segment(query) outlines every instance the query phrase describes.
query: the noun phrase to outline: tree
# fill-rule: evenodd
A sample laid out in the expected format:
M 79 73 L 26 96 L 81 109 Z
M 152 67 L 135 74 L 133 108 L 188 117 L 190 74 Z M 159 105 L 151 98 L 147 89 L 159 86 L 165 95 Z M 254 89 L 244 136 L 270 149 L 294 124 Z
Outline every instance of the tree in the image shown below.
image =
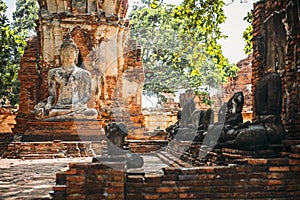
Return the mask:
M 144 94 L 151 96 L 152 95 L 163 97 L 162 92 L 172 93 L 177 88 L 189 88 L 193 89 L 197 92 L 201 92 L 199 87 L 205 85 L 216 88 L 223 82 L 225 75 L 235 75 L 237 68 L 229 64 L 227 59 L 222 55 L 221 46 L 216 43 L 217 38 L 221 38 L 221 32 L 216 38 L 211 36 L 218 30 L 213 24 L 206 24 L 203 29 L 193 28 L 187 29 L 187 26 L 192 23 L 189 17 L 184 18 L 183 5 L 178 6 L 162 4 L 154 9 L 148 7 L 147 1 L 144 1 L 142 4 L 134 6 L 133 10 L 130 14 L 131 30 L 132 37 L 137 40 L 138 43 L 143 46 L 143 62 L 145 70 L 145 77 Z M 178 12 L 183 13 L 182 17 Z
M 225 37 L 222 33 L 220 29 L 220 24 L 224 23 L 226 18 L 224 14 L 223 7 L 225 5 L 223 0 L 184 0 L 182 4 L 176 7 L 174 16 L 175 18 L 183 20 L 185 24 L 183 31 L 198 41 L 202 41 L 204 45 L 205 52 L 212 58 L 213 62 L 217 67 L 221 76 L 229 76 L 224 72 L 229 71 L 237 71 L 237 69 L 233 69 L 231 64 L 229 64 L 228 59 L 223 56 L 220 43 L 218 45 L 218 40 Z
M 17 104 L 19 100 L 19 88 L 18 73 L 20 58 L 23 52 L 23 48 L 25 44 L 24 40 L 20 36 L 16 35 L 16 31 L 10 27 L 7 16 L 5 14 L 7 7 L 3 0 L 0 0 L 0 43 L 1 41 L 0 54 L 0 95 L 1 103 L 4 104 L 6 100 L 10 101 L 11 105 Z
M 252 31 L 253 33 L 253 28 L 251 24 L 253 20 L 253 15 L 251 10 L 250 12 L 248 12 L 246 17 L 243 18 L 243 20 L 246 20 L 249 24 L 250 22 L 250 24 L 243 33 L 243 39 L 245 40 L 246 44 L 244 48 L 245 55 L 246 54 L 250 54 L 253 50 L 252 37 L 253 39 Z
M 16 29 L 17 30 L 19 35 L 24 36 L 22 37 L 27 38 L 31 36 L 36 35 L 36 25 L 35 21 L 38 19 L 38 15 L 39 7 L 37 0 L 17 0 L 16 5 L 16 10 L 13 14 L 13 18 L 14 20 L 13 25 Z

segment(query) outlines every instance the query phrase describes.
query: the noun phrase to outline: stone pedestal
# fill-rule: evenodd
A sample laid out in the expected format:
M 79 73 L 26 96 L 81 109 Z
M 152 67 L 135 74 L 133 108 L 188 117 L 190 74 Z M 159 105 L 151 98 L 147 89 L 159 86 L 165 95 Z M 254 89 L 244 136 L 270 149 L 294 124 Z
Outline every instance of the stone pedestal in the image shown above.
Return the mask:
M 58 122 L 36 121 L 31 121 L 27 122 L 28 129 L 21 135 L 21 141 L 49 141 L 53 140 L 74 141 L 95 141 L 104 140 L 106 137 L 102 128 L 103 122 L 95 120 L 96 121 L 70 121 Z

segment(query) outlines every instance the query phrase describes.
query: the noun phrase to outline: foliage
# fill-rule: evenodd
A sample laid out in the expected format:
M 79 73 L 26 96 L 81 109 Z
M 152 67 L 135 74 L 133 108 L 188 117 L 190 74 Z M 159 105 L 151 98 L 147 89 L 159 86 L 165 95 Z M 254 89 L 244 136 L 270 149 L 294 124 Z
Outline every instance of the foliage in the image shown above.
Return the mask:
M 253 48 L 252 40 L 253 36 L 252 34 L 253 30 L 253 29 L 252 25 L 249 25 L 243 33 L 243 39 L 245 40 L 246 44 L 244 48 L 245 55 L 246 54 L 250 54 L 252 52 Z M 246 17 L 243 18 L 244 21 L 245 19 L 248 23 L 252 23 L 253 19 L 253 15 L 251 10 L 250 12 L 248 12 Z
M 185 88 L 193 89 L 197 92 L 201 92 L 200 86 L 205 85 L 216 88 L 221 84 L 225 76 L 232 76 L 236 75 L 237 68 L 229 64 L 227 59 L 222 54 L 221 47 L 216 40 L 222 38 L 221 33 L 216 23 L 222 22 L 222 17 L 216 21 L 212 18 L 219 16 L 217 15 L 213 17 L 209 15 L 199 17 L 200 13 L 196 12 L 194 16 L 186 13 L 191 11 L 184 10 L 185 5 L 176 6 L 172 5 L 162 4 L 154 9 L 148 7 L 147 1 L 143 1 L 141 5 L 135 5 L 129 16 L 131 24 L 131 35 L 139 44 L 143 46 L 143 63 L 145 70 L 145 75 L 144 94 L 163 98 L 163 93 L 173 93 L 174 89 Z M 218 6 L 213 7 L 207 6 L 206 10 L 211 9 L 211 12 L 215 12 Z M 202 25 L 198 20 L 203 21 Z M 202 12 L 206 15 L 205 11 Z
M 181 81 L 183 85 L 185 80 L 182 78 L 184 74 L 181 66 L 187 61 L 184 59 L 174 62 L 175 56 L 173 55 L 177 53 L 181 44 L 175 41 L 179 40 L 176 33 L 179 26 L 180 26 L 180 22 L 174 20 L 169 18 L 172 11 L 172 6 L 161 6 L 156 9 L 150 9 L 144 6 L 141 7 L 135 6 L 129 17 L 131 22 L 131 33 L 133 38 L 137 40 L 139 44 L 143 46 L 143 63 L 145 71 L 145 76 L 144 93 L 149 96 L 158 96 L 163 99 L 162 93 L 170 93 L 174 92 L 172 87 L 180 87 L 179 84 Z M 178 68 L 179 70 L 174 70 L 174 68 Z
M 1 0 L 0 1 L 0 40 L 1 44 L 0 51 L 0 80 L 1 78 L 0 85 L 0 97 L 2 105 L 8 98 L 12 106 L 13 105 L 17 104 L 19 100 L 19 88 L 18 73 L 20 58 L 23 52 L 23 48 L 25 44 L 23 40 L 20 36 L 16 35 L 16 31 L 10 27 L 7 17 L 5 14 L 7 7 L 5 3 Z
M 37 0 L 17 0 L 16 5 L 16 10 L 13 14 L 13 18 L 14 20 L 13 25 L 16 29 L 18 31 L 19 35 L 21 35 L 25 38 L 27 38 L 31 36 L 36 35 L 36 31 L 35 29 L 36 25 L 35 20 L 39 19 L 38 18 L 38 14 L 39 8 Z
M 178 19 L 182 19 L 186 25 L 183 27 L 183 31 L 194 38 L 195 40 L 203 42 L 206 53 L 212 58 L 213 62 L 217 67 L 221 76 L 227 76 L 222 69 L 225 67 L 230 67 L 228 59 L 223 56 L 221 48 L 221 45 L 218 44 L 218 40 L 225 37 L 221 32 L 219 25 L 225 22 L 226 17 L 222 8 L 224 5 L 224 0 L 184 0 L 182 4 L 176 7 L 174 17 Z

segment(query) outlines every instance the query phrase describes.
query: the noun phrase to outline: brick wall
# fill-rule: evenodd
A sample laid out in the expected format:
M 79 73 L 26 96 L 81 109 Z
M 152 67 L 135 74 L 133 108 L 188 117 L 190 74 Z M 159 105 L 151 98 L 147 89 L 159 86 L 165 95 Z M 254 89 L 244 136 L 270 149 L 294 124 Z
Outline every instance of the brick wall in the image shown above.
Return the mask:
M 1 156 L 2 158 L 17 159 L 51 159 L 56 158 L 79 157 L 91 157 L 96 155 L 96 154 L 100 155 L 103 153 L 103 149 L 106 149 L 106 141 L 86 142 L 80 142 L 82 141 L 74 142 L 63 142 L 59 140 L 55 140 L 50 142 L 13 142 L 8 144 L 7 147 Z
M 53 189 L 53 199 L 61 200 L 64 199 L 70 200 L 87 199 L 91 200 L 94 199 L 125 199 L 125 175 L 124 171 L 120 170 L 112 169 L 113 165 L 118 168 L 124 168 L 124 162 L 116 162 L 110 165 L 111 167 L 105 165 L 100 163 L 70 163 L 69 168 L 66 172 L 61 172 L 56 175 L 56 185 Z
M 299 0 L 286 0 L 278 1 L 266 0 L 254 4 L 253 17 L 254 15 L 253 26 L 253 51 L 252 74 L 252 83 L 255 90 L 255 88 L 257 83 L 264 73 L 268 70 L 277 72 L 281 75 L 283 96 L 282 115 L 283 123 L 288 133 L 289 137 L 295 138 L 299 138 L 300 122 L 299 110 L 300 108 L 300 58 L 300 43 Z
M 185 168 L 173 167 L 163 168 L 163 174 L 147 174 L 131 171 L 126 174 L 124 162 L 116 161 L 112 158 L 110 163 L 71 163 L 67 172 L 61 172 L 56 175 L 56 185 L 53 189 L 53 193 L 54 199 L 125 199 L 129 200 L 140 199 L 217 199 L 264 199 L 268 198 L 281 199 L 297 199 L 300 195 L 300 145 L 291 147 L 289 154 L 282 157 L 266 158 L 254 158 L 248 157 L 243 164 L 231 164 L 224 166 L 205 166 Z
M 294 147 L 289 157 L 281 158 L 259 159 L 248 159 L 246 165 L 237 165 L 233 164 L 228 166 L 209 166 L 190 168 L 164 168 L 164 175 L 149 175 L 127 174 L 126 185 L 126 195 L 127 199 L 229 199 L 264 199 L 268 198 L 289 199 L 295 199 L 300 196 L 300 173 L 299 147 Z
M 152 132 L 158 129 L 163 130 L 164 130 L 169 126 L 177 122 L 177 113 L 164 112 L 166 111 L 162 109 L 156 109 L 154 110 L 150 109 L 146 110 L 146 108 L 143 112 L 143 113 L 145 117 L 145 126 L 147 129 L 147 130 Z
M 252 61 L 253 57 L 251 53 L 248 57 L 242 60 L 237 63 L 237 68 L 238 66 L 239 70 L 237 74 L 237 77 L 232 77 L 228 78 L 228 83 L 224 84 L 225 102 L 229 102 L 227 101 L 232 97 L 234 93 L 239 92 L 243 92 L 244 96 L 244 103 L 243 112 L 252 112 L 252 103 L 253 99 L 251 78 L 252 76 L 251 72 L 252 68 Z
M 16 123 L 15 119 L 16 115 L 17 108 L 13 107 L 0 107 L 0 134 L 11 133 L 12 133 L 12 129 Z

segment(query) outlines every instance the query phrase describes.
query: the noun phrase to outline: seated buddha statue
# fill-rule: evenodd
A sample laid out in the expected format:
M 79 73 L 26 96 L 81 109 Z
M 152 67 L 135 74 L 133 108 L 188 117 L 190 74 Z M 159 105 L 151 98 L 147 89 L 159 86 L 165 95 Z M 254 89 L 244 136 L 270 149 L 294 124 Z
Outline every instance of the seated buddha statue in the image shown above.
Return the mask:
M 256 120 L 252 123 L 248 122 L 240 124 L 241 120 L 237 120 L 239 117 L 234 117 L 236 112 L 230 112 L 233 110 L 227 107 L 227 114 L 226 114 L 224 127 L 222 135 L 220 139 L 227 145 L 230 146 L 243 149 L 252 149 L 256 147 L 260 148 L 270 144 L 280 143 L 280 142 L 285 136 L 285 131 L 282 124 L 280 115 L 282 110 L 282 91 L 281 80 L 279 74 L 272 72 L 267 72 L 258 83 L 256 87 L 254 92 L 254 96 L 256 115 Z M 239 102 L 243 104 L 243 101 Z M 241 109 L 238 110 L 241 112 Z
M 77 59 L 78 53 L 77 45 L 75 43 L 71 38 L 69 33 L 64 40 L 61 46 L 61 51 L 60 53 L 62 66 L 60 67 L 49 70 L 48 75 L 48 91 L 49 95 L 47 99 L 47 103 L 43 104 L 39 103 L 35 108 L 35 117 L 38 119 L 44 119 L 48 121 L 54 120 L 81 119 L 96 119 L 98 114 L 95 109 L 90 109 L 86 106 L 91 97 L 91 74 L 87 70 L 80 68 L 75 65 L 75 60 Z

